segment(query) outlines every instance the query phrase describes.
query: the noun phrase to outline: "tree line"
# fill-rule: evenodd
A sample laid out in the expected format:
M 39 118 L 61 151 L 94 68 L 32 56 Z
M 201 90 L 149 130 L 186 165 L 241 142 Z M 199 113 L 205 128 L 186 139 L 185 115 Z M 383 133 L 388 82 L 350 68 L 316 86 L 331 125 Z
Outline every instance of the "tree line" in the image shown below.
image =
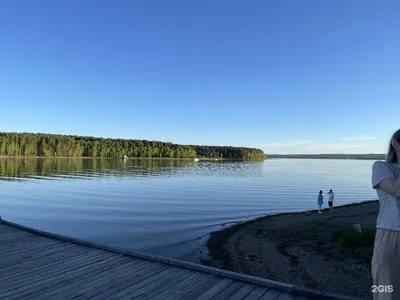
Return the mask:
M 193 158 L 197 157 L 212 158 L 221 158 L 255 160 L 266 159 L 262 150 L 253 148 L 212 146 L 182 145 L 165 142 L 128 139 L 116 139 L 53 134 L 31 133 L 12 133 L 0 132 L 0 156 L 30 156 L 53 157 L 103 157 L 108 158 L 121 157 L 125 156 L 139 158 Z

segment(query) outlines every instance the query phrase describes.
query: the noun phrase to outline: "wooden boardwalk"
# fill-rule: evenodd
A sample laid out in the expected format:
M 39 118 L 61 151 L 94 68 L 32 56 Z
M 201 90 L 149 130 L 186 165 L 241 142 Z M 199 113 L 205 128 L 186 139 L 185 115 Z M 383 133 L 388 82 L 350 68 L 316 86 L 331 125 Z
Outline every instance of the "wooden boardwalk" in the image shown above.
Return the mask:
M 186 262 L 113 248 L 37 230 L 5 221 L 0 219 L 0 299 L 41 299 L 45 300 L 74 299 L 90 299 L 94 300 L 107 299 L 190 299 L 275 300 L 338 299 L 351 299 L 272 281 Z

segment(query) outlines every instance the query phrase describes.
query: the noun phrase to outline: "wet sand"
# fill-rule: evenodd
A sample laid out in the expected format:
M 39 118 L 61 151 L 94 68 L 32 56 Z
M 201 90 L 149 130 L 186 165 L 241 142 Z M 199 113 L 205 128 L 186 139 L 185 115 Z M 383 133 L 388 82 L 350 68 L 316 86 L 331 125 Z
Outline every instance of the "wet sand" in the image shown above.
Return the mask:
M 316 211 L 282 214 L 262 217 L 257 219 L 237 224 L 213 233 L 207 243 L 210 259 L 202 259 L 202 263 L 208 265 L 251 275 L 330 292 L 366 299 L 372 299 L 371 289 L 372 281 L 370 267 L 370 261 L 363 259 L 356 253 L 349 253 L 338 249 L 332 240 L 332 232 L 339 228 L 348 228 L 355 224 L 360 224 L 362 228 L 375 228 L 379 205 L 377 201 L 370 201 L 361 203 L 336 207 L 332 213 L 326 210 L 320 215 Z

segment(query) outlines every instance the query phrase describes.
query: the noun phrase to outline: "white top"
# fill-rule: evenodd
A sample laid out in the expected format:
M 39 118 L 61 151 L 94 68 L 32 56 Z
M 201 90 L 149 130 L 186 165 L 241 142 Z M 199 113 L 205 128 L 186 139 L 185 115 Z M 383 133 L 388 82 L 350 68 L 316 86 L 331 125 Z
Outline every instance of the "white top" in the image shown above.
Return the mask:
M 377 189 L 377 185 L 384 180 L 392 177 L 396 179 L 400 176 L 400 166 L 396 164 L 389 163 L 381 161 L 377 161 L 373 164 L 372 171 L 372 184 L 373 188 L 377 190 L 377 194 L 379 199 L 379 212 L 377 220 L 377 228 L 380 228 L 393 230 L 400 231 L 400 197 L 395 197 L 383 191 L 384 190 Z
M 334 192 L 332 191 L 333 192 L 328 192 L 329 196 L 329 202 L 333 202 L 334 200 Z

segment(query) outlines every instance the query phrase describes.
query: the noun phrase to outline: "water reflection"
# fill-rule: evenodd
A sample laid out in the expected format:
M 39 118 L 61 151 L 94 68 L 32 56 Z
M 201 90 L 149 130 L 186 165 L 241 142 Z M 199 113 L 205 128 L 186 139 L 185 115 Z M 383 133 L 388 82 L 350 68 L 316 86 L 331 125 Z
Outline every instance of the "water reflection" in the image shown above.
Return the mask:
M 71 158 L 2 158 L 0 161 L 0 180 L 16 180 L 25 178 L 36 179 L 58 179 L 56 178 L 73 179 L 77 176 L 81 179 L 86 178 L 96 177 L 100 175 L 105 176 L 122 176 L 143 175 L 150 176 L 154 173 L 157 174 L 161 172 L 170 172 L 177 168 L 190 167 L 194 162 L 181 160 L 162 160 L 130 159 L 126 160 L 120 159 L 93 159 Z
M 250 170 L 252 174 L 246 174 L 255 176 L 261 171 L 262 163 L 256 162 L 212 161 L 204 161 L 197 163 L 190 160 L 130 159 L 112 159 L 98 158 L 98 159 L 86 158 L 0 158 L 0 180 L 5 181 L 20 181 L 37 179 L 38 180 L 77 179 L 90 179 L 100 177 L 125 177 L 178 176 L 192 175 L 195 174 L 199 176 L 229 176 L 242 175 Z M 248 168 L 248 164 L 253 164 L 252 168 Z M 224 163 L 224 168 L 217 167 Z

